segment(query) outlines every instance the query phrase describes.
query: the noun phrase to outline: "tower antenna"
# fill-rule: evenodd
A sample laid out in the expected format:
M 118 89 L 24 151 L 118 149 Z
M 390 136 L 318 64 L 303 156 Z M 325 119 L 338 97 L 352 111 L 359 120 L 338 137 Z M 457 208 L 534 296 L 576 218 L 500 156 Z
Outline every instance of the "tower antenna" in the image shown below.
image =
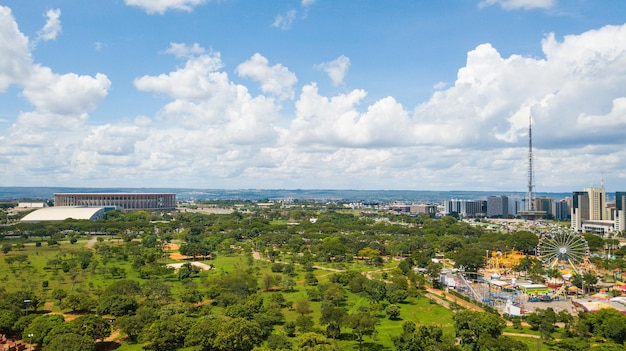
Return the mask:
M 534 173 L 532 141 L 532 118 L 529 114 L 529 138 L 528 161 L 528 183 L 527 200 L 526 198 L 527 204 L 526 209 L 529 211 L 535 211 L 534 200 Z
M 532 116 L 529 115 L 529 131 L 528 133 L 529 137 L 528 160 L 528 188 L 526 196 L 526 209 L 518 212 L 521 216 L 523 218 L 527 220 L 534 220 L 544 218 L 546 214 L 546 210 L 537 210 L 535 206 L 534 185 L 534 171 L 533 158 L 532 135 Z

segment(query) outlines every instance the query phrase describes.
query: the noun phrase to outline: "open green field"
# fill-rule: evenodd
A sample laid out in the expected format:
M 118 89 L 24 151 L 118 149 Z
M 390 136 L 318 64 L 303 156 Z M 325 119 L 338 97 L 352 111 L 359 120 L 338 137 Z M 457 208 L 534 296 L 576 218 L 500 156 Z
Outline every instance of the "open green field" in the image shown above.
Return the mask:
M 52 246 L 42 245 L 38 247 L 31 244 L 4 254 L 4 259 L 0 260 L 0 279 L 6 291 L 30 290 L 37 293 L 46 303 L 38 308 L 56 312 L 65 312 L 52 297 L 52 291 L 59 289 L 83 292 L 95 297 L 110 284 L 120 279 L 131 279 L 142 283 L 146 282 L 134 267 L 130 258 L 118 253 L 114 255 L 94 254 L 94 249 L 86 247 L 88 240 L 83 239 L 74 244 L 64 243 Z M 404 321 L 412 321 L 419 325 L 439 325 L 447 336 L 454 337 L 453 312 L 423 296 L 410 297 L 400 305 L 400 318 L 392 321 L 386 317 L 384 309 L 388 303 L 373 304 L 363 296 L 352 293 L 346 288 L 344 306 L 350 314 L 363 309 L 368 309 L 379 317 L 375 335 L 365 337 L 365 348 L 372 350 L 394 350 L 392 337 L 401 334 Z M 297 283 L 293 292 L 281 291 L 276 283 L 266 291 L 262 280 L 269 275 L 277 277 L 282 274 L 272 272 L 273 263 L 263 260 L 253 260 L 249 254 L 217 255 L 213 260 L 199 261 L 215 266 L 211 271 L 201 271 L 183 284 L 173 270 L 156 278 L 171 285 L 173 301 L 178 301 L 178 296 L 190 282 L 206 295 L 208 283 L 221 275 L 253 270 L 259 285 L 258 293 L 264 298 L 268 298 L 273 294 L 282 294 L 287 301 L 293 303 L 308 299 L 307 290 L 317 288 L 306 284 L 303 266 L 297 265 L 291 278 Z M 371 276 L 380 279 L 398 265 L 394 260 L 381 266 L 372 266 L 356 260 L 350 263 L 332 263 L 316 268 L 312 272 L 320 284 L 327 284 L 333 275 L 348 268 L 361 273 L 372 272 Z M 349 328 L 342 328 L 341 337 L 336 341 L 341 349 L 356 350 L 358 345 L 352 338 Z M 310 301 L 311 315 L 314 322 L 313 330 L 323 332 L 325 326 L 319 324 L 322 301 Z M 142 351 L 142 344 L 127 343 L 121 335 L 115 339 L 119 344 L 118 351 Z M 65 270 L 63 262 L 76 262 L 86 251 L 93 254 L 88 266 L 83 269 L 73 264 Z M 546 346 L 534 339 L 517 336 L 513 337 L 527 344 L 530 350 L 547 350 Z M 281 310 L 287 322 L 296 320 L 299 314 L 291 308 L 286 307 Z M 104 238 L 101 242 L 112 247 L 123 247 L 127 243 L 111 238 Z M 215 305 L 211 310 L 218 316 L 224 309 Z M 163 263 L 175 262 L 166 255 L 158 259 Z M 507 328 L 510 333 L 533 333 Z M 116 270 L 120 275 L 111 274 Z M 275 331 L 283 327 L 276 326 Z

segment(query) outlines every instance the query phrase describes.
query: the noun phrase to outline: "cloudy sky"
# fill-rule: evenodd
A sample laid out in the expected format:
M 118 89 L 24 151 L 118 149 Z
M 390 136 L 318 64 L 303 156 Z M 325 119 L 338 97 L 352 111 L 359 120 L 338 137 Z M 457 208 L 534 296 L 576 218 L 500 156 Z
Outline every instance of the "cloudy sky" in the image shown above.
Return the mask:
M 0 186 L 42 186 L 349 189 L 479 190 L 525 191 L 527 178 L 528 122 L 532 116 L 537 191 L 573 191 L 605 182 L 607 191 L 626 190 L 626 1 L 620 0 L 387 0 L 105 0 L 99 1 L 65 0 L 34 1 L 0 0 Z

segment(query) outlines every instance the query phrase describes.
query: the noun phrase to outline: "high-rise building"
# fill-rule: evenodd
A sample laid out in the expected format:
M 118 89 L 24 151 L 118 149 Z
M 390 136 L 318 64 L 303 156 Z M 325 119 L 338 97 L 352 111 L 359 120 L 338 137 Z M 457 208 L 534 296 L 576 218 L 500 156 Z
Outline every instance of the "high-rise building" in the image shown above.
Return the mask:
M 620 192 L 615 192 L 615 231 L 621 232 L 626 230 L 626 192 Z
M 571 218 L 570 208 L 568 199 L 563 199 L 554 203 L 554 215 L 555 219 L 559 221 L 568 220 Z
M 508 207 L 508 196 L 489 196 L 487 199 L 487 217 L 499 217 L 504 218 L 509 216 Z
M 581 192 L 574 192 L 572 197 L 571 218 L 571 226 L 573 230 L 587 232 L 592 232 L 604 235 L 610 234 L 615 231 L 623 231 L 626 227 L 626 215 L 624 211 L 626 207 L 626 192 L 615 192 L 615 203 L 607 203 L 606 193 L 604 187 L 598 188 L 590 187 Z
M 576 231 L 582 231 L 582 222 L 589 219 L 589 198 L 588 193 L 583 191 L 584 192 L 573 192 L 572 197 L 571 220 L 571 228 Z
M 602 220 L 606 219 L 606 194 L 604 188 L 585 188 L 585 192 L 588 194 L 589 208 L 589 220 Z
M 461 200 L 453 199 L 444 201 L 444 214 L 448 215 L 456 213 L 460 217 L 469 217 L 484 216 L 486 213 L 486 201 L 482 200 Z
M 553 218 L 554 216 L 553 209 L 552 211 L 552 206 L 554 201 L 552 198 L 546 197 L 538 197 L 540 198 L 535 198 L 535 203 L 534 207 L 536 211 L 540 211 L 545 213 L 546 214 L 546 218 Z

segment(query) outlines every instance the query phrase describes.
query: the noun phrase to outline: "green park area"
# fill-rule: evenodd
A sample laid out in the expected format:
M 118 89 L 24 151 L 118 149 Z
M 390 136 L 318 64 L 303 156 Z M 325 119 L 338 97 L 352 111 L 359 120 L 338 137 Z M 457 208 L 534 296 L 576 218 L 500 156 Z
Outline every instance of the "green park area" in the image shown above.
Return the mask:
M 260 350 L 579 350 L 570 345 L 585 345 L 584 349 L 621 350 L 626 337 L 626 318 L 606 310 L 601 320 L 596 314 L 566 315 L 548 309 L 529 314 L 525 320 L 503 318 L 495 311 L 482 309 L 438 289 L 438 277 L 443 265 L 432 260 L 439 252 L 468 267 L 481 268 L 485 258 L 475 252 L 522 244 L 510 234 L 490 232 L 451 218 L 409 217 L 383 213 L 362 214 L 322 208 L 293 210 L 279 207 L 260 209 L 252 208 L 227 214 L 122 212 L 110 211 L 104 220 L 49 223 L 21 223 L 6 217 L 2 230 L 0 270 L 0 334 L 42 351 L 101 350 L 190 350 Z

